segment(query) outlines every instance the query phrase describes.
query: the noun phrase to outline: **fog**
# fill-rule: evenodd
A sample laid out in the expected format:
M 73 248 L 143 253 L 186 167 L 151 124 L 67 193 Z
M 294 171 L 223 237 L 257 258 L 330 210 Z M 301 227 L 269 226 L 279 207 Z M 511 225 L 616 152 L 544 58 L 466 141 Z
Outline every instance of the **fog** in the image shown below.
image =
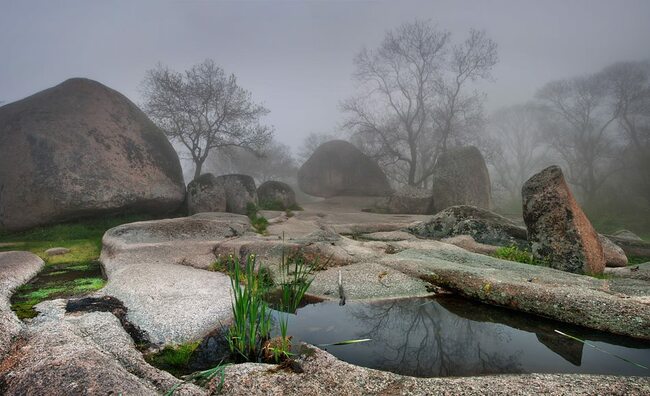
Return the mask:
M 486 110 L 491 110 L 529 100 L 542 85 L 550 80 L 596 71 L 615 61 L 643 59 L 650 56 L 650 2 L 642 1 L 489 1 L 277 1 L 255 2 L 185 1 L 92 2 L 82 1 L 3 1 L 0 10 L 0 101 L 11 102 L 72 77 L 89 77 L 121 92 L 137 103 L 142 102 L 138 87 L 145 72 L 159 62 L 180 71 L 209 58 L 239 78 L 240 83 L 271 110 L 266 121 L 275 126 L 278 140 L 296 149 L 307 132 L 339 132 L 342 117 L 338 104 L 354 92 L 352 57 L 364 46 L 372 48 L 380 43 L 386 31 L 416 18 L 429 19 L 459 39 L 465 36 L 470 28 L 484 29 L 498 45 L 499 61 L 493 71 L 494 81 L 480 84 L 487 95 Z

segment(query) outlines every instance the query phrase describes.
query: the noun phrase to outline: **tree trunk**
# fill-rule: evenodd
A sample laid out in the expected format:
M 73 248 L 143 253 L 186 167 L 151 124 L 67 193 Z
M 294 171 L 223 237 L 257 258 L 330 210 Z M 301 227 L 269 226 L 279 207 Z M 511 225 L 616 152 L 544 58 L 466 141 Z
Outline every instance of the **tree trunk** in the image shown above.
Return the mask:
M 193 180 L 195 180 L 201 175 L 202 167 L 204 161 L 202 160 L 196 160 L 195 158 L 195 171 Z

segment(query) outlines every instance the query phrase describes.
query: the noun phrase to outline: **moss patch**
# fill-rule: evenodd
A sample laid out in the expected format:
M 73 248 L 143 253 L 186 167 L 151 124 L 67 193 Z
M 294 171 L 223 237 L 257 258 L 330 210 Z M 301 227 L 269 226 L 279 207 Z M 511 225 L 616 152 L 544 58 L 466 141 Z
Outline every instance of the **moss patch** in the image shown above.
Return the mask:
M 189 343 L 166 347 L 158 353 L 152 354 L 145 356 L 145 360 L 150 364 L 158 368 L 169 372 L 178 377 L 187 373 L 187 367 L 192 354 L 200 344 L 200 341 L 195 341 Z
M 37 315 L 33 308 L 37 304 L 45 300 L 77 296 L 93 292 L 102 288 L 105 284 L 98 259 L 101 251 L 101 239 L 106 230 L 121 224 L 152 218 L 149 216 L 114 216 L 105 218 L 80 221 L 37 228 L 27 231 L 10 234 L 6 233 L 0 234 L 0 243 L 10 243 L 10 246 L 0 246 L 0 251 L 23 250 L 32 252 L 44 260 L 45 266 L 41 272 L 28 283 L 18 288 L 11 299 L 12 308 L 19 318 L 31 318 Z M 61 255 L 47 256 L 44 251 L 54 247 L 62 247 L 70 249 L 69 253 Z

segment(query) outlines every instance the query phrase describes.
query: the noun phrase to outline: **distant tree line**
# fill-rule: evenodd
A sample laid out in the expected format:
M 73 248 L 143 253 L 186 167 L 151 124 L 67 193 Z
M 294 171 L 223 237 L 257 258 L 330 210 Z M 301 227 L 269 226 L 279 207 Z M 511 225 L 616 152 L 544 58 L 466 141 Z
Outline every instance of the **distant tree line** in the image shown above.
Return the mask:
M 598 72 L 550 82 L 541 87 L 531 102 L 502 109 L 492 115 L 488 129 L 497 151 L 491 162 L 494 170 L 492 174 L 495 191 L 501 195 L 503 205 L 508 206 L 518 201 L 518 196 L 522 183 L 534 173 L 550 163 L 560 164 L 578 196 L 592 216 L 606 220 L 607 215 L 643 219 L 646 224 L 650 214 L 650 63 L 646 61 L 617 62 Z

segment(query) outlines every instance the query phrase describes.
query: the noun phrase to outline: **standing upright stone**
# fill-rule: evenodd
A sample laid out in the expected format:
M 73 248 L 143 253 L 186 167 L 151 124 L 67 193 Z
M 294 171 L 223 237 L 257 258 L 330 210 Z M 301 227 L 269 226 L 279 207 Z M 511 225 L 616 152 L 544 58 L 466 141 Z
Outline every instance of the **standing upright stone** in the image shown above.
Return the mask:
M 482 155 L 475 146 L 450 149 L 439 157 L 433 171 L 432 207 L 434 214 L 449 207 L 459 205 L 469 205 L 485 209 L 490 209 L 491 203 L 491 190 L 489 174 L 486 164 Z
M 227 206 L 225 189 L 222 183 L 211 173 L 206 173 L 201 175 L 188 184 L 187 191 L 187 197 L 188 215 L 204 212 L 226 212 Z
M 334 140 L 322 144 L 300 168 L 298 174 L 298 187 L 307 194 L 320 197 L 347 196 L 388 196 L 392 191 L 385 174 L 374 161 L 350 143 L 342 140 Z
M 223 187 L 226 199 L 226 212 L 241 214 L 247 214 L 247 208 L 250 204 L 257 205 L 258 201 L 257 191 L 255 181 L 251 176 L 240 174 L 229 174 L 216 177 L 215 182 Z
M 605 265 L 604 253 L 597 233 L 574 198 L 565 180 L 561 169 L 557 166 L 551 166 L 538 173 L 525 182 L 522 189 L 523 207 L 523 216 L 528 232 L 528 239 L 534 256 L 539 260 L 547 262 L 550 267 L 561 270 L 576 273 L 598 274 L 603 272 Z

